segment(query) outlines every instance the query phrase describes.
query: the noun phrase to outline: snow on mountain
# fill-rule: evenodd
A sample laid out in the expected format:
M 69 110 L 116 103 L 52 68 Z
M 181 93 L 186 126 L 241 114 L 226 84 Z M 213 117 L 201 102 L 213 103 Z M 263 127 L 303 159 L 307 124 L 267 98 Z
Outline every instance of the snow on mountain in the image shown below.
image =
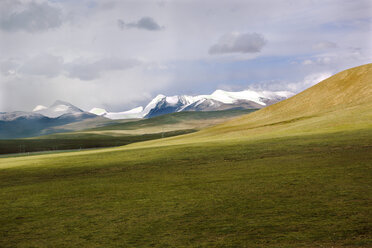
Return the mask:
M 247 90 L 236 92 L 232 92 L 221 90 L 216 90 L 210 95 L 200 95 L 193 98 L 197 100 L 204 99 L 210 99 L 221 102 L 225 104 L 232 104 L 237 101 L 242 100 L 254 102 L 264 106 L 267 104 L 262 100 L 267 99 L 285 99 L 295 94 L 287 91 L 280 91 L 276 92 L 268 91 L 259 91 Z
M 147 115 L 158 103 L 160 101 L 164 98 L 167 97 L 161 94 L 160 94 L 158 95 L 152 100 L 150 102 L 144 109 L 143 112 L 143 117 Z
M 143 113 L 143 107 L 141 106 L 136 108 L 135 108 L 131 110 L 122 112 L 114 112 L 110 113 L 110 112 L 103 115 L 105 117 L 111 119 L 127 119 L 138 118 L 142 118 L 143 116 L 142 111 Z
M 153 117 L 159 115 L 175 112 L 186 111 L 212 111 L 236 108 L 247 108 L 252 109 L 257 108 L 261 108 L 285 99 L 295 94 L 284 91 L 275 92 L 267 91 L 260 91 L 246 90 L 238 92 L 232 92 L 221 90 L 217 90 L 210 95 L 189 96 L 185 95 L 167 97 L 165 96 L 156 98 L 156 101 L 152 100 L 152 109 L 143 115 L 146 117 Z M 154 102 L 158 103 L 154 106 Z
M 126 119 L 139 118 L 143 118 L 143 112 L 144 110 L 141 106 L 127 111 L 119 112 L 108 112 L 104 109 L 100 108 L 93 108 L 88 112 L 90 113 L 101 116 L 111 119 L 115 120 L 116 119 Z
M 47 107 L 42 105 L 38 105 L 33 109 L 33 113 L 34 112 L 42 110 L 47 109 Z
M 44 117 L 45 118 L 43 115 L 36 113 L 20 111 L 16 111 L 12 112 L 1 112 L 0 115 L 0 121 L 13 121 L 19 119 L 40 119 Z
M 249 90 L 238 92 L 231 92 L 220 90 L 216 90 L 216 91 L 211 94 L 213 95 L 207 96 L 205 97 L 208 98 L 219 101 L 226 104 L 231 104 L 238 100 L 247 100 L 255 102 L 262 105 L 266 105 L 265 103 L 261 101 L 263 95 L 257 92 Z
M 269 91 L 260 91 L 246 90 L 238 92 L 232 92 L 221 90 L 216 90 L 210 95 L 201 95 L 193 96 L 183 95 L 167 96 L 159 94 L 153 99 L 150 102 L 145 108 L 139 107 L 128 111 L 120 112 L 107 112 L 106 110 L 98 108 L 94 108 L 89 112 L 91 113 L 113 119 L 144 118 L 152 117 L 164 114 L 183 111 L 212 111 L 236 108 L 243 108 L 247 109 L 261 108 L 285 99 L 295 95 L 291 92 L 285 91 L 279 91 L 275 92 Z
M 53 129 L 57 126 L 61 126 L 75 122 L 81 121 L 90 118 L 100 118 L 95 115 L 85 112 L 67 113 L 55 118 L 51 118 L 38 113 L 32 112 L 15 111 L 13 112 L 0 112 L 0 139 L 5 139 L 22 138 L 43 135 L 58 132 L 58 130 L 61 131 L 61 129 Z
M 16 111 L 12 112 L 0 112 L 0 139 L 5 139 L 22 138 L 43 135 L 57 132 L 63 129 L 54 129 L 54 127 L 61 126 L 72 123 L 81 121 L 92 118 L 95 119 L 101 119 L 96 115 L 85 112 L 69 103 L 60 101 L 57 101 L 48 108 L 41 105 L 36 106 L 33 112 Z
M 99 108 L 92 108 L 89 112 L 96 115 L 101 116 L 102 116 L 108 113 L 105 109 Z
M 44 106 L 40 105 L 36 106 L 33 111 L 33 112 L 38 113 L 51 118 L 55 118 L 61 116 L 65 114 L 83 113 L 84 111 L 69 103 L 63 101 L 57 100 L 56 102 L 49 107 L 48 108 Z

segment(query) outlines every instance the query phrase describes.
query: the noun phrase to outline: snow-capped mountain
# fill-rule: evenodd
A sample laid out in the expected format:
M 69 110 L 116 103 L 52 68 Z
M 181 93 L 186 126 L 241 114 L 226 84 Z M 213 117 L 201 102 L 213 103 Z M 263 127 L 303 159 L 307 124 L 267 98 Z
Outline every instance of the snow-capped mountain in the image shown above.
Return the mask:
M 41 114 L 29 112 L 19 111 L 15 111 L 13 112 L 0 112 L 0 121 L 8 122 L 13 121 L 20 119 L 24 119 L 28 120 L 35 119 L 41 119 L 46 117 L 42 115 Z
M 145 118 L 148 118 L 164 114 L 183 111 L 213 111 L 231 109 L 255 109 L 262 108 L 288 98 L 295 94 L 291 92 L 285 91 L 279 91 L 275 92 L 269 91 L 260 91 L 246 90 L 238 92 L 232 92 L 221 90 L 217 90 L 210 95 L 200 95 L 196 96 L 180 95 L 170 96 L 158 95 L 144 108 L 140 107 L 127 111 L 115 113 L 116 112 L 107 112 L 106 110 L 98 108 L 94 108 L 89 112 L 91 113 L 113 119 Z
M 86 112 L 69 103 L 61 101 L 57 101 L 49 107 L 50 108 L 40 105 L 36 106 L 32 112 L 17 111 L 11 112 L 0 112 L 0 139 L 20 138 L 29 137 L 48 134 L 57 132 L 59 130 L 54 130 L 54 127 L 64 125 L 89 119 L 97 119 L 101 118 L 94 114 Z
M 73 105 L 67 102 L 66 102 L 58 100 L 57 101 L 53 103 L 50 107 L 46 107 L 42 105 L 40 105 L 36 106 L 33 110 L 34 113 L 38 113 L 51 118 L 55 118 L 66 114 L 74 114 L 83 113 L 84 111 Z
M 94 108 L 89 111 L 90 113 L 105 117 L 111 119 L 115 120 L 116 119 L 123 119 L 138 118 L 142 118 L 143 116 L 143 107 L 138 107 L 131 110 L 122 112 L 108 112 L 104 109 L 100 108 Z
M 86 112 L 79 108 L 67 102 L 57 101 L 49 107 L 39 105 L 34 108 L 33 112 L 24 112 L 20 111 L 4 113 L 6 112 L 0 112 L 0 139 L 7 138 L 13 138 L 28 137 L 56 132 L 53 128 L 54 127 L 93 118 L 125 119 L 140 118 L 148 118 L 174 112 L 189 111 L 211 111 L 233 109 L 258 109 L 285 99 L 293 95 L 293 93 L 282 91 L 277 92 L 265 91 L 258 92 L 258 91 L 247 90 L 238 92 L 233 92 L 217 90 L 210 95 L 199 95 L 195 96 L 181 95 L 170 96 L 158 95 L 153 99 L 144 107 L 138 107 L 131 110 L 120 112 L 109 112 L 104 109 L 98 108 L 93 108 L 90 112 Z
M 54 127 L 84 120 L 90 118 L 101 118 L 94 115 L 86 112 L 78 113 L 67 113 L 57 117 L 53 118 L 48 117 L 38 113 L 32 112 L 14 111 L 16 112 L 0 112 L 0 139 L 19 138 L 29 137 L 48 134 L 56 132 L 53 128 Z

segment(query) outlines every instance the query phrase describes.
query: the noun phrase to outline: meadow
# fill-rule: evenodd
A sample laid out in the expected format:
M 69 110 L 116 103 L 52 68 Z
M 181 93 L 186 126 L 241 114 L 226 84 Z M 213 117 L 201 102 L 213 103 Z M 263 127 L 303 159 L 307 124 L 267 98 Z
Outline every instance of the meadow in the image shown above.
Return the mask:
M 0 158 L 0 247 L 372 247 L 372 136 L 371 87 L 372 63 L 342 72 L 289 99 L 255 112 L 197 132 L 168 138 L 135 143 L 120 147 L 51 154 Z
M 0 163 L 1 206 L 0 211 L 0 247 L 7 247 L 174 247 L 267 247 L 366 246 L 371 245 L 371 227 L 372 219 L 370 215 L 372 170 L 372 136 L 370 130 L 361 130 L 357 132 L 305 136 L 264 140 L 256 142 L 207 143 L 202 145 L 184 146 L 167 146 L 149 149 L 107 149 L 96 152 L 90 151 L 73 153 L 69 156 L 62 154 L 2 159 Z
M 155 139 L 159 139 L 194 132 L 197 130 L 190 129 L 188 130 L 179 130 L 166 132 L 132 135 L 115 135 L 117 136 L 110 135 L 75 133 L 70 133 L 54 135 L 50 135 L 28 139 L 16 139 L 4 140 L 0 139 L 0 154 L 26 154 L 35 152 L 46 151 L 50 152 L 64 150 L 84 149 L 106 147 L 111 147 L 125 145 L 132 143 Z
M 38 136 L 30 138 L 8 139 L 0 139 L 0 154 L 25 153 L 45 151 L 52 151 L 109 147 L 119 146 L 142 141 L 165 138 L 193 132 L 212 126 L 242 115 L 256 111 L 255 109 L 250 109 L 244 110 L 234 109 L 232 110 L 197 112 L 181 112 L 169 114 L 148 119 L 118 120 L 105 120 L 104 122 L 100 119 L 97 121 L 93 120 L 89 120 L 56 127 L 61 133 Z M 89 128 L 82 128 L 93 125 L 103 125 L 99 127 Z

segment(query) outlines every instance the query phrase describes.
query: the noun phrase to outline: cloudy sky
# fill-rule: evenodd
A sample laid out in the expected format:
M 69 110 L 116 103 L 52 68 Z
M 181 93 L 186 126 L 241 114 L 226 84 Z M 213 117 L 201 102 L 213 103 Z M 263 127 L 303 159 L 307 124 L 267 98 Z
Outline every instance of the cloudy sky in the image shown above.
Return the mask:
M 216 89 L 234 90 L 253 89 L 300 91 L 335 73 L 348 68 L 372 62 L 372 2 L 368 0 L 226 0 L 175 0 L 133 1 L 93 0 L 0 0 L 0 111 L 31 110 L 38 104 L 49 105 L 58 99 L 70 102 L 86 110 L 95 107 L 103 107 L 110 111 L 122 111 L 146 103 L 158 94 L 210 94 Z

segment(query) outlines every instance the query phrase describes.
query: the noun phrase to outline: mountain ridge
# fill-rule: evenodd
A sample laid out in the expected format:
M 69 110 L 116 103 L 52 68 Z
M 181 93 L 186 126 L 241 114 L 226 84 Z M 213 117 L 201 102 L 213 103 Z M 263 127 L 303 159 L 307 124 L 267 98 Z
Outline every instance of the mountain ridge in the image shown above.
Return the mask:
M 42 105 L 37 105 L 32 112 L 41 114 L 47 117 L 54 118 L 61 116 L 65 114 L 73 114 L 86 112 L 81 109 L 67 102 L 59 100 L 56 100 L 50 107 L 46 107 Z
M 294 93 L 287 91 L 259 91 L 247 90 L 235 92 L 220 90 L 216 90 L 210 95 L 196 95 L 198 96 L 181 95 L 167 96 L 160 94 L 153 99 L 143 108 L 142 106 L 123 112 L 109 112 L 101 108 L 92 108 L 89 112 L 97 115 L 106 117 L 110 119 L 146 118 L 150 118 L 156 116 L 175 112 L 188 111 L 214 111 L 232 109 L 259 109 L 288 98 L 294 95 Z
M 159 146 L 200 142 L 210 142 L 223 141 L 227 139 L 261 139 L 277 137 L 340 132 L 355 130 L 372 129 L 372 63 L 342 71 L 328 78 L 290 98 L 254 112 L 212 127 L 204 129 L 195 133 L 173 138 L 168 138 L 157 142 L 151 141 L 140 144 L 143 146 Z

